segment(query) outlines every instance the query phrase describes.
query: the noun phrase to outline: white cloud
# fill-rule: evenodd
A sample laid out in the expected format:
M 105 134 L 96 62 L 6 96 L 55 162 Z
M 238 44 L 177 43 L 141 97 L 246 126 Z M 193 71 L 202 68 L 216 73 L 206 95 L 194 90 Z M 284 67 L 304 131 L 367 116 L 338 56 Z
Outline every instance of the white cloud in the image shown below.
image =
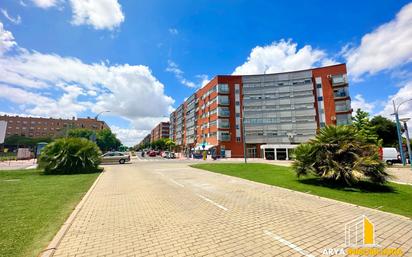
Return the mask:
M 72 22 L 75 25 L 90 25 L 97 29 L 109 29 L 111 30 L 117 27 L 123 22 L 125 18 L 123 13 L 121 9 L 121 6 L 117 0 L 70 0 L 71 5 L 73 13 Z
M 6 52 L 10 50 L 12 48 L 18 44 L 14 41 L 14 39 L 13 34 L 9 31 L 5 30 L 2 23 L 0 21 L 0 57 Z
M 299 49 L 297 49 L 297 43 L 295 43 L 290 40 L 281 39 L 280 41 L 274 42 L 270 45 L 264 46 L 256 46 L 251 52 L 245 63 L 237 67 L 233 73 L 235 75 L 243 75 L 265 73 L 272 73 L 296 70 L 307 69 L 315 66 L 319 66 L 325 64 L 330 64 L 335 63 L 330 59 L 326 58 L 326 54 L 323 50 L 313 49 L 310 45 L 306 45 Z
M 371 114 L 372 114 L 376 106 L 376 104 L 367 102 L 366 101 L 361 94 L 357 94 L 351 102 L 352 109 L 356 112 L 357 109 L 360 109 Z
M 360 45 L 357 47 L 346 47 L 343 51 L 346 58 L 350 75 L 356 79 L 365 74 L 374 74 L 380 71 L 392 69 L 393 68 L 412 61 L 412 2 L 401 9 L 393 20 L 380 26 L 370 33 L 363 36 Z
M 1 12 L 5 17 L 7 19 L 11 22 L 15 24 L 20 24 L 21 22 L 21 18 L 18 14 L 16 17 L 12 17 L 11 14 L 10 16 L 6 9 L 0 9 Z
M 384 109 L 378 114 L 387 117 L 393 120 L 394 120 L 394 116 L 390 114 L 394 113 L 393 102 L 391 101 L 395 100 L 396 107 L 400 104 L 405 101 L 399 108 L 399 117 L 402 118 L 410 118 L 412 119 L 412 101 L 407 101 L 408 100 L 412 99 L 412 81 L 408 81 L 402 86 L 396 94 L 389 96 L 385 105 L 384 104 Z M 408 121 L 408 126 L 410 133 L 412 133 L 412 120 Z M 411 134 L 409 135 L 412 136 Z
M 157 123 L 169 116 L 174 100 L 164 93 L 164 85 L 154 77 L 148 66 L 123 64 L 119 65 L 111 65 L 106 62 L 88 64 L 74 57 L 64 57 L 54 54 L 45 54 L 16 47 L 17 51 L 12 54 L 0 55 L 0 97 L 14 104 L 13 108 L 18 107 L 20 112 L 29 115 L 48 117 L 68 117 L 77 116 L 83 112 L 91 111 L 96 113 L 105 110 L 111 110 L 111 115 L 128 120 L 137 132 L 145 133 Z M 9 31 L 5 31 L 0 23 L 1 54 L 16 45 L 12 35 Z M 125 137 L 119 134 L 120 139 Z
M 62 3 L 62 0 L 32 0 L 33 3 L 38 7 L 45 9 L 56 6 L 61 3 Z M 21 3 L 24 7 L 25 6 L 27 5 L 22 1 L 20 1 L 20 5 Z
M 168 30 L 170 34 L 175 35 L 176 35 L 180 32 L 175 28 L 169 28 L 169 30 Z
M 204 87 L 208 82 L 209 84 L 210 79 L 208 75 L 204 74 L 199 75 L 195 76 L 200 79 L 200 87 Z
M 108 66 L 104 63 L 96 64 L 87 64 L 78 59 L 70 57 L 63 57 L 56 55 L 42 54 L 37 52 L 23 51 L 16 56 L 0 58 L 0 82 L 7 84 L 16 86 L 30 90 L 37 88 L 43 90 L 55 90 L 61 88 L 65 88 L 71 85 L 77 85 L 83 89 L 82 94 L 95 98 L 95 103 L 92 109 L 97 112 L 98 111 L 109 109 L 113 113 L 132 120 L 144 117 L 158 117 L 163 115 L 167 115 L 174 101 L 172 98 L 164 94 L 164 86 L 151 73 L 148 67 L 140 65 L 130 65 L 126 64 L 122 65 Z M 48 67 L 46 70 L 42 67 Z M 74 100 L 76 98 L 68 98 Z
M 117 136 L 125 146 L 133 146 L 139 143 L 146 135 L 150 133 L 150 130 L 140 130 L 132 128 L 121 128 L 117 126 L 112 126 L 111 129 Z
M 184 73 L 179 67 L 176 63 L 171 60 L 168 60 L 168 65 L 166 69 L 167 72 L 173 73 L 178 81 L 182 84 L 190 88 L 197 88 L 202 87 L 209 82 L 208 76 L 204 74 L 198 75 L 196 75 L 196 79 L 197 77 L 199 81 L 200 82 L 196 83 L 187 79 L 183 76 Z
M 74 86 L 69 86 L 65 88 L 65 93 L 57 100 L 40 94 L 27 91 L 23 89 L 17 88 L 2 84 L 0 84 L 0 97 L 14 103 L 19 104 L 25 107 L 23 111 L 28 114 L 36 116 L 65 118 L 69 118 L 73 116 L 77 116 L 77 113 L 84 111 L 92 104 L 88 102 L 81 102 L 77 101 L 78 96 L 82 95 L 82 89 Z

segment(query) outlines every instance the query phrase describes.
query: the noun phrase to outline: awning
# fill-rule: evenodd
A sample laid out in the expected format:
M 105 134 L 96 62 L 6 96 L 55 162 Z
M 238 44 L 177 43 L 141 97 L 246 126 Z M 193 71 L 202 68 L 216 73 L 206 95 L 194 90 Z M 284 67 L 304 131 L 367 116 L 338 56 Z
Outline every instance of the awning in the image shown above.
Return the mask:
M 299 145 L 295 144 L 294 145 L 290 144 L 264 144 L 266 145 L 262 145 L 261 144 L 260 149 L 276 149 L 280 148 L 287 149 L 292 149 L 297 147 Z
M 204 149 L 202 146 L 202 144 L 199 145 L 198 144 L 195 148 L 195 150 L 208 150 L 214 147 L 217 147 L 214 145 L 205 145 Z

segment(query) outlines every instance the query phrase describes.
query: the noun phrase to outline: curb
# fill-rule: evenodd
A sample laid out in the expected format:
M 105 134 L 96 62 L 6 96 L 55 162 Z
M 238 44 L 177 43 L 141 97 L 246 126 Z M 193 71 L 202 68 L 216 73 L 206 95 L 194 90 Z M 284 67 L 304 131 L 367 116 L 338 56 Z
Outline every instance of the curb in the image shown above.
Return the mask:
M 78 213 L 80 212 L 90 195 L 93 191 L 102 176 L 105 171 L 102 171 L 101 173 L 96 179 L 90 188 L 81 200 L 77 205 L 66 221 L 63 224 L 59 230 L 55 235 L 52 240 L 45 249 L 40 252 L 37 256 L 38 257 L 52 257 L 57 249 L 57 248 L 74 221 Z

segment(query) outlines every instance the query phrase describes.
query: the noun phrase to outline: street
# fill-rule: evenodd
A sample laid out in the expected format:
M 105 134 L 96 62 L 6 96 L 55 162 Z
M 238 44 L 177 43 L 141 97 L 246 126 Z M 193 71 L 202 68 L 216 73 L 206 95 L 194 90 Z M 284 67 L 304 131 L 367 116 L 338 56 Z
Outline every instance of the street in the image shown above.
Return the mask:
M 412 221 L 404 217 L 322 198 L 197 169 L 188 166 L 189 161 L 169 160 L 147 161 L 140 158 L 127 165 L 108 165 L 58 246 L 54 256 L 296 256 L 321 256 L 325 249 L 345 247 L 345 224 L 364 214 L 375 224 L 376 243 L 381 247 L 401 248 L 406 256 L 411 256 L 412 238 Z

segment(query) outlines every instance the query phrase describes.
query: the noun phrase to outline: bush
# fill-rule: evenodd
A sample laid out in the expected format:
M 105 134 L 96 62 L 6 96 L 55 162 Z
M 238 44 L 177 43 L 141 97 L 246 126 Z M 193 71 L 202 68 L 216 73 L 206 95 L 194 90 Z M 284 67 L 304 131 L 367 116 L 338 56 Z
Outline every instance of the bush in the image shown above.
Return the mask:
M 39 158 L 39 167 L 44 169 L 45 174 L 66 174 L 87 173 L 91 173 L 100 171 L 98 167 L 101 161 L 101 153 L 96 144 L 86 139 L 80 138 L 61 138 L 63 139 L 58 139 L 48 145 L 43 149 Z
M 306 144 L 302 144 L 295 149 L 295 159 L 293 167 L 298 176 L 302 176 L 310 174 L 326 179 L 333 180 L 347 185 L 351 185 L 361 180 L 368 180 L 375 183 L 382 183 L 386 182 L 389 175 L 385 171 L 385 164 L 379 159 L 377 146 L 368 143 L 366 138 L 358 134 L 356 128 L 349 126 L 330 126 L 322 129 L 315 138 Z

